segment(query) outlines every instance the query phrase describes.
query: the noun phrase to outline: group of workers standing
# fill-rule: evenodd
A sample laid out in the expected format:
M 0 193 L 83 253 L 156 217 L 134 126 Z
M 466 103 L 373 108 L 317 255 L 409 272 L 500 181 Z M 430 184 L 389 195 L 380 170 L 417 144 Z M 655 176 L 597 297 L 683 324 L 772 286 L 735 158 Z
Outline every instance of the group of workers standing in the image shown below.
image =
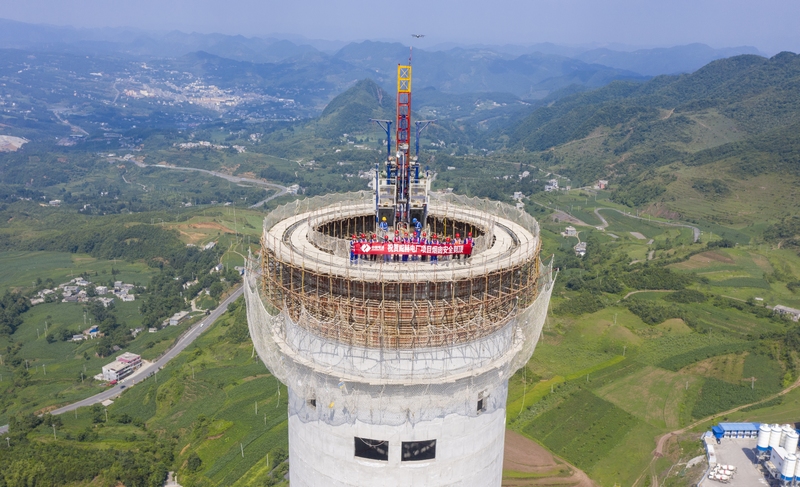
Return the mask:
M 468 259 L 472 253 L 471 248 L 474 243 L 471 231 L 462 239 L 461 235 L 457 232 L 453 238 L 444 236 L 440 239 L 436 233 L 427 234 L 423 229 L 423 225 L 415 217 L 411 223 L 413 229 L 410 234 L 407 230 L 401 233 L 400 229 L 395 229 L 392 236 L 385 216 L 378 224 L 379 234 L 373 233 L 369 235 L 364 233 L 351 235 L 350 242 L 350 264 L 356 264 L 360 260 L 378 261 L 379 255 L 375 254 L 357 254 L 356 245 L 360 243 L 374 244 L 379 243 L 403 245 L 401 244 L 424 245 L 466 245 L 464 254 L 454 253 L 439 255 L 421 255 L 385 252 L 382 256 L 384 262 L 429 261 L 434 264 L 438 263 L 440 258 L 445 261 L 452 257 L 457 260 Z

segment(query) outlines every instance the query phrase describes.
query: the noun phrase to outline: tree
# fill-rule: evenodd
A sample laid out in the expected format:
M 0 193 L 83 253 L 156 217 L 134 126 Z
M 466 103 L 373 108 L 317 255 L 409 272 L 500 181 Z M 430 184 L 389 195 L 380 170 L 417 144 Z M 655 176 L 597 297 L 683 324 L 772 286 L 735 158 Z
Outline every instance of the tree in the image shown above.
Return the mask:
M 209 294 L 215 299 L 219 299 L 223 292 L 224 288 L 221 282 L 217 281 L 210 286 L 209 290 Z
M 189 456 L 187 460 L 187 469 L 191 472 L 195 472 L 201 468 L 202 462 L 201 458 L 195 453 L 197 452 L 192 452 Z

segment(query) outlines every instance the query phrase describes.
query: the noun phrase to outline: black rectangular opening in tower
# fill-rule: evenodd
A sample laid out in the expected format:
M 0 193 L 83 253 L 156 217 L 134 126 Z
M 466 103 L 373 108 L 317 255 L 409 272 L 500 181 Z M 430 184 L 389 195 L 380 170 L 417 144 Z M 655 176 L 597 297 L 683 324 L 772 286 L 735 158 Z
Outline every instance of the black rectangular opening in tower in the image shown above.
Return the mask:
M 431 460 L 435 459 L 436 449 L 436 440 L 423 440 L 425 441 L 402 442 L 402 461 L 416 461 Z
M 355 456 L 357 457 L 376 460 L 388 461 L 388 441 L 377 440 L 357 437 L 354 437 L 355 447 Z

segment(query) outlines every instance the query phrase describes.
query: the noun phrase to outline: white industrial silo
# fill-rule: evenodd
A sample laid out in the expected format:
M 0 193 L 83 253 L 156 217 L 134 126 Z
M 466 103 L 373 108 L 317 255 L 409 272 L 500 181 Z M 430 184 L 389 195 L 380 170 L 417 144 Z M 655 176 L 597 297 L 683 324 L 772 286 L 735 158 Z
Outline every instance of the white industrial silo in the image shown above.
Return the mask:
M 798 444 L 800 437 L 796 431 L 792 430 L 793 431 L 788 432 L 784 443 L 784 447 L 787 451 L 792 453 L 796 452 Z
M 757 448 L 759 452 L 766 452 L 769 448 L 769 444 L 771 429 L 770 424 L 762 423 L 759 428 L 758 436 L 757 441 Z
M 795 473 L 795 479 L 800 480 L 800 462 L 796 462 Z
M 780 426 L 776 424 L 772 424 L 771 429 L 769 443 L 769 448 L 773 449 L 780 446 L 781 432 L 782 431 Z
M 785 424 L 781 426 L 781 433 L 779 446 L 785 447 L 785 444 L 786 438 L 789 433 L 794 431 L 794 429 L 791 425 Z
M 781 479 L 785 481 L 790 481 L 794 479 L 794 475 L 797 463 L 797 456 L 793 453 L 791 453 L 786 456 L 781 469 Z

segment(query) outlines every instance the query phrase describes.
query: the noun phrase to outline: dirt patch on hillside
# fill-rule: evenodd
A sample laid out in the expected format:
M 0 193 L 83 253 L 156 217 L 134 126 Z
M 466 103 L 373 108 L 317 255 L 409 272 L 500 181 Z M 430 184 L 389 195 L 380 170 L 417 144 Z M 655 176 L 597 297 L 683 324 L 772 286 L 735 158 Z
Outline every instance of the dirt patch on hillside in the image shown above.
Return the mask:
M 643 212 L 657 217 L 664 218 L 670 220 L 681 220 L 681 214 L 664 206 L 664 203 L 657 203 L 651 204 L 644 209 Z
M 238 381 L 243 382 L 250 382 L 250 381 L 265 377 L 269 377 L 272 375 L 270 374 L 261 374 L 259 375 L 251 376 L 243 378 Z
M 752 252 L 748 254 L 752 259 L 755 264 L 763 271 L 769 273 L 773 272 L 774 270 L 772 266 L 766 257 L 762 255 L 756 254 Z
M 225 233 L 229 234 L 234 232 L 233 230 L 217 222 L 198 222 L 200 223 L 195 223 L 172 225 L 171 228 L 176 229 L 181 235 L 184 241 L 188 243 L 197 244 L 205 240 L 214 232 Z
M 14 152 L 18 150 L 25 144 L 29 142 L 28 140 L 23 138 L 5 135 L 0 135 L 0 152 Z
M 556 222 L 567 223 L 580 226 L 591 226 L 579 219 L 561 210 L 556 210 L 551 216 L 552 221 Z
M 686 325 L 682 319 L 678 318 L 669 319 L 658 325 L 655 328 L 665 332 L 677 334 L 688 334 L 692 332 L 692 329 Z
M 747 353 L 734 354 L 736 353 L 709 358 L 683 368 L 679 372 L 691 375 L 706 377 L 710 377 L 736 384 L 740 383 L 743 376 L 744 363 Z
M 675 264 L 670 266 L 679 269 L 694 270 L 704 268 L 716 263 L 728 264 L 732 265 L 736 263 L 733 258 L 719 251 L 708 251 L 692 256 L 687 261 Z
M 58 408 L 56 405 L 52 405 L 38 410 L 33 414 L 38 415 L 42 415 Z
M 216 230 L 227 233 L 234 233 L 233 230 L 226 227 L 219 223 L 213 222 L 204 222 L 202 223 L 198 223 L 190 224 L 188 228 L 201 229 L 209 229 Z
M 567 487 L 596 487 L 595 483 L 582 471 L 554 456 L 539 444 L 518 433 L 506 430 L 505 439 L 504 462 L 504 477 L 502 483 L 503 487 L 562 486 Z

